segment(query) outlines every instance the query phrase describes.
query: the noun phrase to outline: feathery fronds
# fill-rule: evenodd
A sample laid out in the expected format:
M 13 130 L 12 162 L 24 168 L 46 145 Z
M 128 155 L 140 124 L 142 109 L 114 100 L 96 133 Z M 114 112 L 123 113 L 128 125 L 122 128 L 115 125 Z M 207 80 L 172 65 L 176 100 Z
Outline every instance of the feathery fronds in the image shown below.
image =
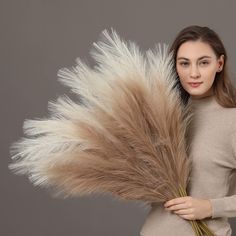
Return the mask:
M 66 196 L 108 192 L 122 199 L 135 200 L 141 200 L 147 202 L 162 202 L 180 196 L 180 188 L 186 189 L 191 168 L 187 153 L 187 145 L 185 139 L 186 131 L 191 115 L 188 109 L 183 107 L 179 92 L 174 87 L 176 75 L 173 71 L 172 56 L 168 51 L 168 46 L 159 44 L 152 50 L 142 53 L 136 43 L 123 41 L 113 29 L 111 34 L 104 30 L 100 41 L 94 44 L 91 54 L 97 64 L 92 69 L 78 58 L 76 66 L 69 69 L 65 68 L 59 70 L 58 74 L 60 82 L 67 86 L 77 95 L 81 102 L 75 102 L 65 95 L 49 103 L 50 119 L 25 120 L 23 128 L 26 136 L 12 145 L 11 150 L 13 162 L 9 167 L 18 174 L 27 174 L 35 185 L 56 187 L 57 192 Z

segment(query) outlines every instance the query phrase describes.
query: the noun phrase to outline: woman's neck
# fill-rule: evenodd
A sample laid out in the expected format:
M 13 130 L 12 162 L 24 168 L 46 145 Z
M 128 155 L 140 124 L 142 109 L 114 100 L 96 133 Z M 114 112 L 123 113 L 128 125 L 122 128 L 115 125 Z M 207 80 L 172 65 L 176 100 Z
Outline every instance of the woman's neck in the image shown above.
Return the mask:
M 207 94 L 209 95 L 201 96 L 191 96 L 191 94 L 189 98 L 192 100 L 206 99 L 214 96 L 214 94 Z
M 216 100 L 215 95 L 212 94 L 212 95 L 205 96 L 200 98 L 198 98 L 191 96 L 189 97 L 188 104 L 190 104 L 191 107 L 192 105 L 193 110 L 200 112 L 206 112 L 220 108 L 222 108 L 221 107 Z
M 209 91 L 202 95 L 190 95 L 190 98 L 193 100 L 198 99 L 202 99 L 213 96 L 214 94 L 213 89 L 210 89 Z

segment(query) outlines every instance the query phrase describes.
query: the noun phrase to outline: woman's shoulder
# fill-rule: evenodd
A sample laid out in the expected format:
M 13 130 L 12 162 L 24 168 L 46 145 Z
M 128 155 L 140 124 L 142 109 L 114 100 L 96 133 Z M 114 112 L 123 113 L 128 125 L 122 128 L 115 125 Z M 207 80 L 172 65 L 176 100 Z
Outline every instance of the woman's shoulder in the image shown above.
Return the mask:
M 236 107 L 228 108 L 229 107 L 225 108 L 227 107 L 221 107 L 221 109 L 222 113 L 228 116 L 233 119 L 235 118 L 236 120 Z
M 222 114 L 222 120 L 223 122 L 227 122 L 229 123 L 231 128 L 230 128 L 232 132 L 236 132 L 236 107 L 232 107 L 234 108 L 223 108 L 222 111 L 223 111 Z
M 213 109 L 207 114 L 205 115 L 208 117 L 208 121 L 212 122 L 213 125 L 218 127 L 220 130 L 220 128 L 225 129 L 229 132 L 231 133 L 232 131 L 236 132 L 236 107 L 231 108 L 227 108 L 217 104 L 214 109 Z

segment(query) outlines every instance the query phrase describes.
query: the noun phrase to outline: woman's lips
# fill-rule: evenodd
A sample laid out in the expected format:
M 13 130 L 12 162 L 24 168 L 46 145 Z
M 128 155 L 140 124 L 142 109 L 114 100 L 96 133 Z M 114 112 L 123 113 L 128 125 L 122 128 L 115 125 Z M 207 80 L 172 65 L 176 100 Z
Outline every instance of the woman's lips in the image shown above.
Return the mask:
M 204 82 L 193 82 L 188 84 L 190 85 L 190 86 L 194 88 L 198 87 Z

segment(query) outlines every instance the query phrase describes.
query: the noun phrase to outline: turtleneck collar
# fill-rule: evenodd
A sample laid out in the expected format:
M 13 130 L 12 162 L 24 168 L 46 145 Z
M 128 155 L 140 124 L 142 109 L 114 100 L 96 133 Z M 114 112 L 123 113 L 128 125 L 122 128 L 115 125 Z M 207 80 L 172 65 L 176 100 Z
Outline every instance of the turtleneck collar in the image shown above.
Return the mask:
M 189 98 L 188 103 L 194 109 L 192 110 L 199 111 L 208 111 L 214 109 L 219 108 L 221 107 L 216 100 L 215 95 L 212 95 L 208 96 L 200 98 L 195 98 L 191 97 Z

